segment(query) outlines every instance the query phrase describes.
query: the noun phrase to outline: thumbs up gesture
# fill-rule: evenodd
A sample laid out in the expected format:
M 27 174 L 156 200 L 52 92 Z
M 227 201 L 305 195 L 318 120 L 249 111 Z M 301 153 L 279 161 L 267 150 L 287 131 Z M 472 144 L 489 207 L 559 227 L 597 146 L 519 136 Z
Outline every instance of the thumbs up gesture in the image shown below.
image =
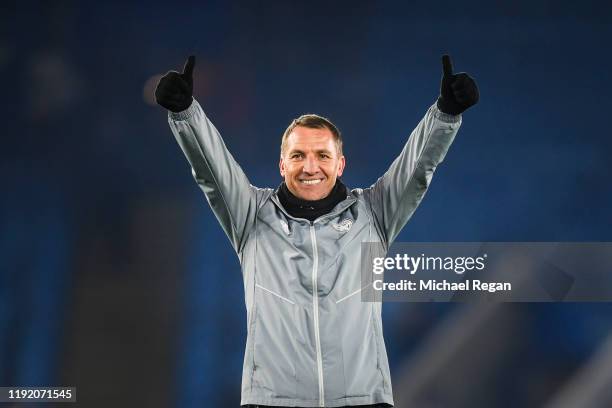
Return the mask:
M 479 91 L 475 81 L 466 73 L 462 72 L 457 74 L 453 74 L 453 66 L 449 55 L 443 55 L 442 59 L 443 75 L 441 83 L 440 94 L 437 101 L 437 105 L 440 111 L 453 115 L 458 115 L 477 103 L 479 99 Z
M 195 56 L 188 56 L 182 74 L 175 71 L 170 71 L 162 77 L 157 85 L 155 92 L 155 97 L 158 104 L 167 109 L 173 112 L 179 112 L 188 108 L 192 104 L 193 84 L 193 71 L 195 64 Z

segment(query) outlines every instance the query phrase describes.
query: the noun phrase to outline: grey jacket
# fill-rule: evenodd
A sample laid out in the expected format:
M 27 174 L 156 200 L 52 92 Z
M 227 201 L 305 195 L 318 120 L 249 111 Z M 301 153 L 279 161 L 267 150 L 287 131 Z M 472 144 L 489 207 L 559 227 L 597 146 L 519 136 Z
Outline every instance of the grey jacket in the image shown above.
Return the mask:
M 360 250 L 362 242 L 379 243 L 386 251 L 423 198 L 437 165 L 442 161 L 461 123 L 461 117 L 444 114 L 433 104 L 414 130 L 402 151 L 385 174 L 370 187 L 353 189 L 331 212 L 311 222 L 293 217 L 282 207 L 274 189 L 254 187 L 229 152 L 217 130 L 204 113 L 195 99 L 187 110 L 169 114 L 170 127 L 192 168 L 192 173 L 239 257 L 242 269 L 248 322 L 248 334 L 243 367 L 241 404 L 310 407 L 334 407 L 383 403 L 393 404 L 391 381 L 382 330 L 381 302 L 361 302 Z

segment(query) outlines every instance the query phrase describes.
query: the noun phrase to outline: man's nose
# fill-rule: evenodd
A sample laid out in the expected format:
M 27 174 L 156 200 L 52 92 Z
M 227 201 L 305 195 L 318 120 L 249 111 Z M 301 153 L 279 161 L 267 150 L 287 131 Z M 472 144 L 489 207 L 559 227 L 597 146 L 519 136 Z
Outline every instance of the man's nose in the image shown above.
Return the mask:
M 317 172 L 318 170 L 318 164 L 315 158 L 313 157 L 307 157 L 304 163 L 303 171 L 306 173 L 313 174 Z

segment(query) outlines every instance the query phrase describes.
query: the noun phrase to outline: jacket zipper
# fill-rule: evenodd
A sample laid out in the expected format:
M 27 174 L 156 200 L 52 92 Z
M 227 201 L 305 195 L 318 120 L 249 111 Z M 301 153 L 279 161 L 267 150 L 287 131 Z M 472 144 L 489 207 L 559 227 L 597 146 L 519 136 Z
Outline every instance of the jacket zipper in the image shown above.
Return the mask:
M 319 389 L 319 406 L 324 408 L 324 394 L 323 371 L 320 337 L 318 302 L 317 274 L 318 272 L 318 254 L 316 242 L 315 228 L 314 223 L 310 225 L 310 231 L 313 250 L 313 270 L 312 275 L 313 297 L 313 312 L 315 335 L 315 344 L 317 356 L 318 381 Z

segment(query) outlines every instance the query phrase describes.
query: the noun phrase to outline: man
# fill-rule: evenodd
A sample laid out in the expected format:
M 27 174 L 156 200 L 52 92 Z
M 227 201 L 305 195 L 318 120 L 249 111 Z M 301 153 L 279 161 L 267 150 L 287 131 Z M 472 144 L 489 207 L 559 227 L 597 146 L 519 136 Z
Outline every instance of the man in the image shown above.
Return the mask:
M 414 130 L 402 151 L 385 174 L 370 188 L 348 190 L 339 179 L 345 166 L 340 132 L 329 120 L 316 115 L 304 115 L 291 123 L 282 138 L 279 168 L 284 181 L 276 190 L 253 187 L 225 146 L 222 138 L 192 96 L 195 57 L 189 57 L 182 73 L 169 72 L 160 80 L 155 93 L 158 103 L 169 110 L 170 127 L 192 168 L 193 174 L 241 261 L 248 318 L 248 334 L 243 369 L 241 405 L 255 406 L 326 407 L 361 406 L 393 406 L 390 375 L 382 331 L 381 302 L 362 302 L 358 295 L 362 289 L 359 261 L 361 242 L 376 242 L 387 250 L 422 199 L 438 164 L 442 161 L 461 124 L 461 113 L 478 101 L 479 95 L 475 81 L 465 73 L 453 74 L 450 56 L 444 55 L 440 96 Z

